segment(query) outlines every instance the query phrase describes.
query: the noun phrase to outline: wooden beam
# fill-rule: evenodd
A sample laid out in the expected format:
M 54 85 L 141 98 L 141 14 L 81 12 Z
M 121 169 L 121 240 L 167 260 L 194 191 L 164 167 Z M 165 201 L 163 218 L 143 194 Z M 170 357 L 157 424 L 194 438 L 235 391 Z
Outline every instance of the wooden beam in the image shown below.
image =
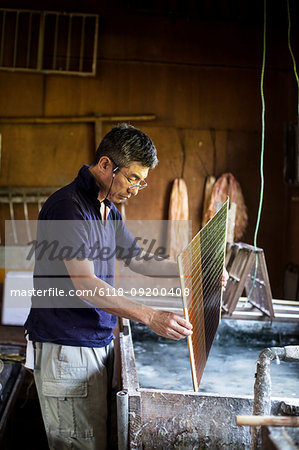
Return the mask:
M 293 416 L 260 416 L 256 415 L 250 416 L 245 416 L 239 415 L 241 416 L 236 416 L 236 425 L 259 426 L 282 426 L 295 427 L 299 427 L 299 417 Z
M 143 115 L 122 115 L 98 116 L 94 115 L 88 116 L 73 116 L 51 117 L 0 117 L 0 124 L 44 124 L 85 123 L 111 122 L 132 121 L 146 121 L 155 120 L 156 116 L 153 114 L 147 114 Z

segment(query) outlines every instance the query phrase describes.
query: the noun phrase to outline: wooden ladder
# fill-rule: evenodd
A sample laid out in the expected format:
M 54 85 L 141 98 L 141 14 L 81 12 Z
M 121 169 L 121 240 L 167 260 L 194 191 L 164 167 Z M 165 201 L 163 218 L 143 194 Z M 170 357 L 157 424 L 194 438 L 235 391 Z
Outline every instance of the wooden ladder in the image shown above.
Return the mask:
M 272 296 L 266 263 L 263 249 L 259 248 L 243 243 L 233 243 L 228 246 L 226 257 L 226 267 L 229 277 L 225 291 L 223 295 L 223 301 L 222 308 L 224 312 L 230 315 L 233 313 L 244 290 L 249 301 L 253 306 L 257 308 L 270 318 L 274 318 L 274 312 L 272 302 Z

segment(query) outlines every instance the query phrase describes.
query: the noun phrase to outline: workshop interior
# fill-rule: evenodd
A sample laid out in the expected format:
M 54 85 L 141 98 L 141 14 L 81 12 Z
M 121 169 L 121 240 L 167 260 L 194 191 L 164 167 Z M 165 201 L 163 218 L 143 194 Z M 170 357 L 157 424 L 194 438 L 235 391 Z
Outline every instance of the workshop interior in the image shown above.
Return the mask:
M 156 147 L 159 163 L 148 175 L 146 188 L 117 206 L 125 224 L 144 250 L 153 253 L 163 247 L 168 258 L 178 263 L 178 279 L 150 278 L 131 274 L 129 267 L 116 262 L 115 289 L 144 305 L 177 313 L 193 324 L 193 335 L 178 343 L 156 335 L 143 324 L 120 317 L 114 339 L 115 366 L 109 425 L 109 449 L 299 449 L 299 68 L 299 4 L 294 0 L 228 0 L 148 1 L 124 0 L 72 2 L 3 0 L 0 9 L 0 254 L 0 447 L 9 450 L 33 448 L 49 449 L 32 370 L 25 367 L 27 341 L 24 326 L 30 308 L 34 266 L 32 255 L 39 214 L 48 197 L 74 180 L 80 167 L 91 163 L 99 143 L 114 126 L 127 122 L 150 136 Z

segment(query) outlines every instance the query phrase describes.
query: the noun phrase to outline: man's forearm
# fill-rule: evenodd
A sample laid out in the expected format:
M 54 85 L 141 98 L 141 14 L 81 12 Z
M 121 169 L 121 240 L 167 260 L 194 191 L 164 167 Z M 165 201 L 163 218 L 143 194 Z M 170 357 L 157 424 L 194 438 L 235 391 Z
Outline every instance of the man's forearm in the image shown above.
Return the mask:
M 156 333 L 162 336 L 176 340 L 181 339 L 192 334 L 192 325 L 180 316 L 174 313 L 162 310 L 156 310 L 139 303 L 131 300 L 125 296 L 119 295 L 117 289 L 111 294 L 113 287 L 95 276 L 92 262 L 88 259 L 80 260 L 73 259 L 64 261 L 67 269 L 76 290 L 81 292 L 79 296 L 82 300 L 86 300 L 90 304 L 98 308 L 118 316 L 138 321 L 147 325 Z
M 112 287 L 104 281 L 94 276 L 92 277 L 77 277 L 72 278 L 72 281 L 76 290 L 83 294 L 80 298 L 90 303 L 96 307 L 118 316 L 142 322 L 147 325 L 149 324 L 153 309 L 148 307 L 135 301 L 131 300 L 127 297 L 122 295 L 118 295 L 118 291 L 116 288 L 111 296 Z
M 152 277 L 175 278 L 179 277 L 178 265 L 174 260 L 158 258 L 154 255 L 149 255 L 144 252 L 137 257 L 132 259 L 128 267 L 133 271 L 140 274 Z
M 137 302 L 131 300 L 124 296 L 117 295 L 113 296 L 106 294 L 111 292 L 111 286 L 94 276 L 92 277 L 72 277 L 74 287 L 84 293 L 95 292 L 91 299 L 87 294 L 80 297 L 98 308 L 115 315 L 140 322 L 148 326 L 156 333 L 164 337 L 176 340 L 184 338 L 192 333 L 191 329 L 192 325 L 180 316 L 171 312 L 153 309 Z

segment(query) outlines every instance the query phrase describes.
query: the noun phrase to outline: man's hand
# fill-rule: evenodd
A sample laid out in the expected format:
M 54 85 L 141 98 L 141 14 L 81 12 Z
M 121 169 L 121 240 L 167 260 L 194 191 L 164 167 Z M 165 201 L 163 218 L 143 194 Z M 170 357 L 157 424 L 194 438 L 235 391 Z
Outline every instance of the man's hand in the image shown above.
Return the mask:
M 169 338 L 175 340 L 179 340 L 188 336 L 192 334 L 192 325 L 187 321 L 180 316 L 176 314 L 170 312 L 159 310 L 153 310 L 149 323 L 147 324 L 155 333 L 164 337 Z
M 150 327 L 156 333 L 164 337 L 176 340 L 179 340 L 187 336 L 192 334 L 192 325 L 180 316 L 171 312 L 156 310 L 150 307 L 145 306 L 122 295 L 112 296 L 105 295 L 111 287 L 110 285 L 95 276 L 92 260 L 74 260 L 65 260 L 65 264 L 75 288 L 84 294 L 79 297 L 98 308 L 115 315 L 138 321 Z M 89 292 L 95 293 L 92 296 L 88 295 Z

